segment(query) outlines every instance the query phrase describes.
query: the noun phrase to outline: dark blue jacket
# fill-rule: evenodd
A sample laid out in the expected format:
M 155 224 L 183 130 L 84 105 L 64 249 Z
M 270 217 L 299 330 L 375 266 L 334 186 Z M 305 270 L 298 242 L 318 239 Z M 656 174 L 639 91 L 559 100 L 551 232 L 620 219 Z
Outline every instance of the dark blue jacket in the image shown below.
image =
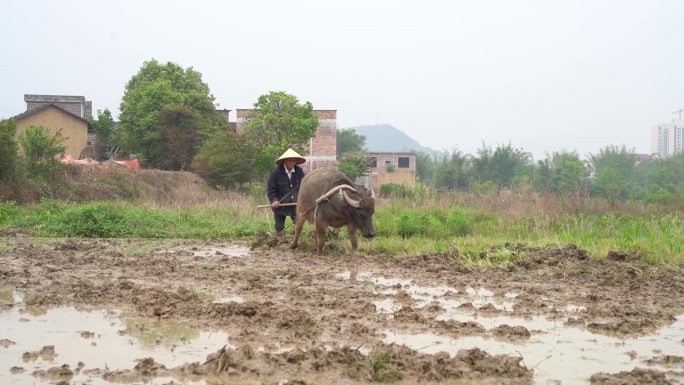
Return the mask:
M 295 165 L 292 175 L 292 180 L 289 179 L 283 165 L 278 165 L 276 169 L 271 173 L 268 181 L 267 190 L 268 199 L 270 203 L 278 200 L 282 203 L 293 203 L 297 201 L 297 197 L 301 181 L 304 176 L 304 173 L 301 167 Z M 280 207 L 274 210 L 277 214 L 287 216 L 293 216 L 296 212 L 296 206 L 289 207 Z

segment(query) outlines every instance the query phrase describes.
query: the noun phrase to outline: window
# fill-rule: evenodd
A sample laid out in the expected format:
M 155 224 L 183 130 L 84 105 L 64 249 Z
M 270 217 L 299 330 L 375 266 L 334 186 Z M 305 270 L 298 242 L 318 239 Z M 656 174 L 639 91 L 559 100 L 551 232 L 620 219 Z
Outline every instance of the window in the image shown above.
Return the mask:
M 377 157 L 371 157 L 371 167 L 373 168 L 377 168 Z
M 398 167 L 401 168 L 409 168 L 409 157 L 405 157 L 401 156 L 399 157 L 398 158 Z
M 391 164 L 391 161 L 387 160 L 386 162 L 385 160 L 385 165 L 387 165 Z

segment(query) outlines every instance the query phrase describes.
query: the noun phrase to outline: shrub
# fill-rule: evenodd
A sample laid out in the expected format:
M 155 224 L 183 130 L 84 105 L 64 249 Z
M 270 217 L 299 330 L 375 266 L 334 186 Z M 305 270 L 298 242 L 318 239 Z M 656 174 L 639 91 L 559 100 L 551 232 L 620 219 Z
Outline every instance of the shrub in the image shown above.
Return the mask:
M 46 178 L 51 176 L 54 171 L 64 167 L 55 157 L 64 152 L 66 148 L 63 144 L 64 139 L 60 131 L 53 135 L 49 134 L 43 127 L 28 126 L 24 134 L 19 137 L 19 142 L 22 147 L 29 177 L 38 178 Z
M 408 213 L 401 216 L 398 223 L 398 232 L 401 237 L 406 238 L 419 235 L 434 238 L 439 238 L 444 231 L 444 229 L 439 221 L 432 215 L 428 213 Z
M 471 226 L 470 221 L 462 211 L 452 211 L 447 220 L 448 227 L 453 234 L 457 236 L 463 236 L 469 234 L 471 231 Z
M 66 209 L 59 217 L 56 221 L 52 222 L 51 230 L 58 234 L 66 236 L 85 237 L 121 237 L 129 234 L 128 227 L 133 225 L 127 221 L 124 212 L 111 205 L 103 204 L 99 204 L 91 206 L 76 206 Z
M 380 186 L 380 196 L 385 198 L 389 197 L 404 198 L 413 198 L 414 194 L 412 190 L 408 189 L 404 186 L 394 183 L 387 183 L 389 184 L 384 184 Z
M 15 139 L 16 127 L 15 120 L 10 119 L 0 121 L 0 182 L 10 180 L 15 174 L 17 167 L 16 161 L 17 149 L 17 145 Z
M 2 225 L 10 223 L 21 214 L 21 209 L 16 206 L 14 202 L 0 202 L 0 225 Z

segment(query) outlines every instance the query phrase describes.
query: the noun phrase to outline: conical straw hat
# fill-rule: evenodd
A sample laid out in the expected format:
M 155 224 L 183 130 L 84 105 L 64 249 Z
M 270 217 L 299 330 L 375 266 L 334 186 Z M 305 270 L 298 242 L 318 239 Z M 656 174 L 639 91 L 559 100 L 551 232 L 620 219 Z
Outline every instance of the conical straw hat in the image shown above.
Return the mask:
M 277 164 L 282 164 L 285 159 L 295 159 L 295 164 L 299 165 L 305 163 L 306 159 L 304 158 L 295 151 L 290 148 L 282 154 L 276 161 Z

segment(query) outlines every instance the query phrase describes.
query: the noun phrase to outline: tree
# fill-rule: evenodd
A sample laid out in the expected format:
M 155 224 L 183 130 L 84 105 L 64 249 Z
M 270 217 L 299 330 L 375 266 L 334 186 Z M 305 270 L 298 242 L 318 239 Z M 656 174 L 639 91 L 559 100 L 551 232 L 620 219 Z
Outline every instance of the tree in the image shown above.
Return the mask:
M 623 190 L 625 182 L 621 177 L 618 170 L 609 166 L 605 166 L 597 174 L 596 181 L 594 187 L 598 193 L 600 195 L 606 198 L 611 205 L 614 205 L 619 197 L 621 191 Z
M 547 154 L 547 159 L 543 162 L 539 162 L 540 168 L 537 170 L 538 178 L 544 179 L 545 187 L 546 191 L 552 191 L 559 195 L 570 195 L 579 196 L 582 191 L 588 173 L 584 164 L 580 159 L 578 154 L 574 152 L 561 151 Z
M 344 155 L 341 159 L 338 165 L 339 170 L 352 180 L 363 175 L 367 175 L 372 168 L 373 161 L 369 154 L 363 151 L 356 150 L 347 152 Z
M 654 202 L 664 204 L 668 204 L 678 196 L 684 195 L 684 152 L 664 159 L 656 159 L 651 161 L 643 162 L 637 167 L 637 183 L 641 190 L 641 197 L 648 202 Z
M 433 179 L 435 172 L 435 161 L 432 155 L 426 153 L 418 152 L 416 155 L 416 173 L 419 180 L 424 183 L 431 183 Z
M 196 115 L 190 110 L 184 107 L 169 106 L 163 109 L 160 114 L 160 126 L 157 131 L 161 133 L 160 142 L 160 146 L 161 150 L 159 166 L 164 169 L 171 170 L 180 170 L 184 171 L 189 169 L 191 163 L 198 150 L 199 140 L 196 130 L 198 124 Z
M 543 193 L 551 193 L 553 190 L 553 167 L 552 163 L 547 154 L 547 159 L 537 161 L 537 172 L 535 178 L 534 185 L 536 190 Z
M 92 122 L 92 124 L 96 138 L 96 151 L 98 160 L 106 160 L 110 158 L 111 150 L 115 143 L 115 124 L 111 113 L 107 108 L 103 111 L 99 110 L 97 112 L 97 119 Z
M 597 183 L 602 170 L 607 169 L 612 170 L 604 175 L 610 175 L 611 181 L 614 173 L 617 173 L 617 177 L 619 181 L 620 188 L 616 197 L 627 198 L 634 195 L 635 189 L 636 165 L 636 159 L 633 154 L 635 149 L 628 150 L 625 146 L 619 147 L 610 145 L 600 149 L 598 154 L 590 154 L 589 158 L 595 170 L 597 179 Z M 606 192 L 604 188 L 599 188 L 600 191 Z
M 355 151 L 364 151 L 366 138 L 362 135 L 356 134 L 355 129 L 351 128 L 337 130 L 336 139 L 336 152 L 338 157 L 341 157 L 348 152 Z
M 529 159 L 529 154 L 518 148 L 513 148 L 510 143 L 507 145 L 500 145 L 493 151 L 491 147 L 484 144 L 482 148 L 478 150 L 478 155 L 474 160 L 473 169 L 480 182 L 490 180 L 502 187 L 511 187 L 515 177 L 529 172 L 527 166 Z
M 12 180 L 16 172 L 17 166 L 16 157 L 17 159 L 17 144 L 15 139 L 16 131 L 16 125 L 15 120 L 9 119 L 0 121 L 0 182 Z
M 30 177 L 41 178 L 46 178 L 51 176 L 53 171 L 60 168 L 62 165 L 55 157 L 64 152 L 66 148 L 63 144 L 64 139 L 60 131 L 52 135 L 46 132 L 44 128 L 40 126 L 29 126 L 19 139 L 23 152 L 23 156 L 26 162 L 26 169 Z
M 152 164 L 158 166 L 162 160 L 161 131 L 162 126 L 161 113 L 165 108 L 182 107 L 192 111 L 197 120 L 196 132 L 200 140 L 208 138 L 213 132 L 227 129 L 227 121 L 215 111 L 214 98 L 210 93 L 208 85 L 202 81 L 201 74 L 191 68 L 184 69 L 177 64 L 169 62 L 163 65 L 153 60 L 144 63 L 139 72 L 133 76 L 127 84 L 120 108 L 121 112 L 120 117 L 121 144 L 124 149 L 132 153 L 140 154 Z
M 468 183 L 468 173 L 467 168 L 469 164 L 469 156 L 455 149 L 450 153 L 444 152 L 436 162 L 435 171 L 435 180 L 437 188 L 442 188 L 454 190 L 467 187 Z
M 271 92 L 268 94 L 260 96 L 254 105 L 255 110 L 247 117 L 244 128 L 244 134 L 248 144 L 254 150 L 254 154 L 251 158 L 254 169 L 261 176 L 267 175 L 269 171 L 273 168 L 275 159 L 289 147 L 303 154 L 310 139 L 314 137 L 319 123 L 310 102 L 300 103 L 297 97 L 283 92 Z
M 244 145 L 244 139 L 241 135 L 228 131 L 224 131 L 216 133 L 204 141 L 193 163 L 193 169 L 199 174 L 215 185 L 227 187 L 241 184 L 249 180 L 253 172 L 249 159 L 249 155 L 250 149 Z

